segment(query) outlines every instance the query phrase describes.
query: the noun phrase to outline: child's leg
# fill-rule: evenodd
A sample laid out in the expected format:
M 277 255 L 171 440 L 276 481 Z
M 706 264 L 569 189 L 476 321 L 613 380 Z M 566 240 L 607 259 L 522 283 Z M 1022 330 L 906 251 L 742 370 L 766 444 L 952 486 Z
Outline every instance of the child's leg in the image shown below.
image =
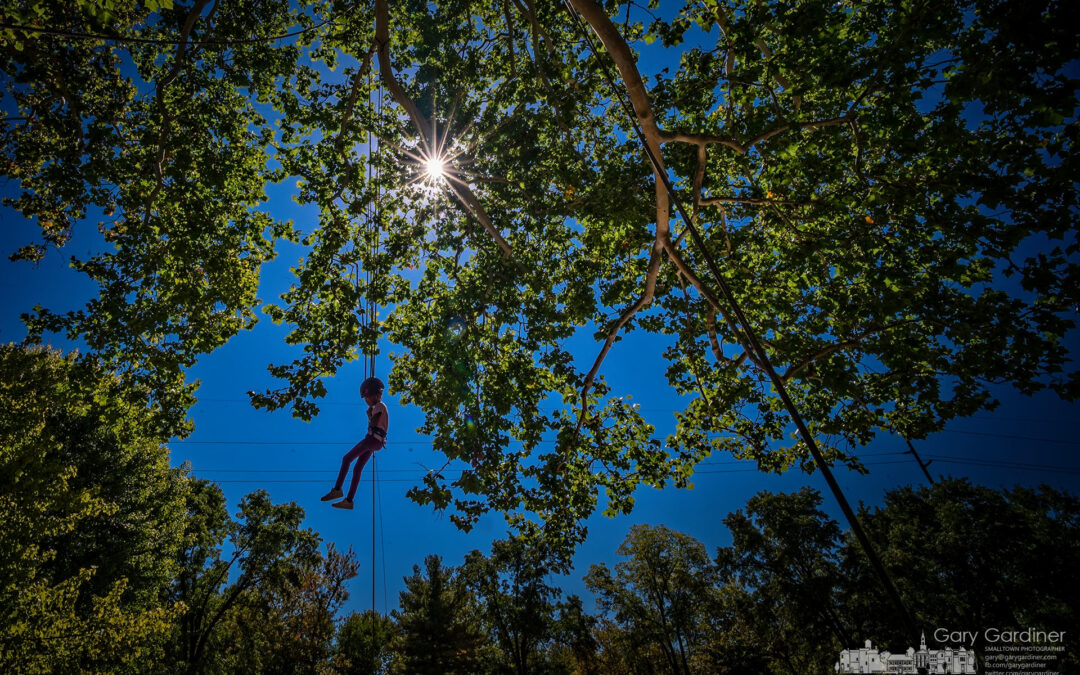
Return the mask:
M 374 450 L 382 445 L 379 441 L 369 435 L 354 448 L 354 452 L 359 449 L 355 466 L 349 490 L 346 496 L 347 500 L 352 501 L 357 490 L 362 470 Z
M 334 486 L 334 490 L 341 490 L 350 465 L 352 461 L 358 457 L 363 452 L 364 440 L 357 444 L 348 452 L 344 455 L 338 477 Z

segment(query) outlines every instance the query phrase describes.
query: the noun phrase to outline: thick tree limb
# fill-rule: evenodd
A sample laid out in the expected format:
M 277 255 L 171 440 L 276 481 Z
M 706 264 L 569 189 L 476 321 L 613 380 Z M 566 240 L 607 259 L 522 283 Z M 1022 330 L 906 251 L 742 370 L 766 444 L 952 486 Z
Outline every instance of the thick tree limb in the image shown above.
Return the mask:
M 691 136 L 665 133 L 657 124 L 651 108 L 651 103 L 631 50 L 602 7 L 591 0 L 569 0 L 577 12 L 588 22 L 611 56 L 627 89 L 630 101 L 647 144 L 663 170 L 661 146 L 665 140 L 682 140 Z M 670 238 L 669 196 L 662 179 L 654 167 L 657 210 L 657 229 L 653 255 L 658 254 L 657 246 L 662 248 L 679 271 L 706 299 L 715 310 L 720 313 L 732 334 L 736 336 L 746 356 L 757 363 L 750 349 L 743 341 L 742 334 L 715 295 L 690 268 Z M 746 145 L 729 138 L 696 136 L 692 142 L 701 145 L 700 139 L 726 145 L 745 153 L 755 144 L 798 125 L 788 123 L 766 133 Z M 813 126 L 845 123 L 846 117 L 839 120 L 807 123 L 804 126 Z M 624 313 L 628 320 L 640 307 L 631 306 Z M 604 355 L 609 345 L 605 343 Z M 609 342 L 615 338 L 609 335 Z
M 569 0 L 575 9 L 589 24 L 597 35 L 612 58 L 626 87 L 629 98 L 645 140 L 660 166 L 660 171 L 665 170 L 661 148 L 663 135 L 655 120 L 650 101 L 632 51 L 603 8 L 591 0 Z M 669 225 L 670 213 L 669 197 L 662 178 L 654 167 L 656 200 L 657 228 L 653 249 L 656 254 L 663 248 L 670 235 Z
M 647 144 L 663 170 L 663 162 L 661 150 L 661 135 L 651 108 L 651 104 L 633 54 L 625 40 L 602 7 L 591 0 L 569 0 L 574 8 L 593 29 L 614 61 L 626 88 L 637 119 Z M 656 214 L 656 230 L 643 292 L 639 300 L 625 310 L 613 326 L 592 368 L 587 375 L 582 390 L 582 408 L 578 424 L 579 429 L 584 418 L 587 394 L 603 360 L 623 326 L 643 307 L 652 302 L 656 281 L 662 260 L 662 254 L 670 240 L 670 208 L 669 197 L 661 175 L 654 166 Z

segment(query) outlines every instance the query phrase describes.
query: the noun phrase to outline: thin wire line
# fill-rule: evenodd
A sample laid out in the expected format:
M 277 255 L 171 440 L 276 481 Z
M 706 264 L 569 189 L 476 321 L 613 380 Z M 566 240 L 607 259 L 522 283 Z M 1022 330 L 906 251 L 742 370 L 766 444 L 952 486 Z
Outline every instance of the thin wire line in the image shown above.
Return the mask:
M 982 465 L 1005 468 L 1011 468 L 1044 471 L 1056 471 L 1061 472 L 1080 471 L 1080 467 L 1072 466 L 1052 465 L 1033 463 L 1029 463 L 1013 462 L 1005 460 L 994 460 L 971 457 L 961 457 L 945 455 L 927 455 L 931 460 L 945 462 L 952 462 L 959 461 L 974 465 Z
M 123 43 L 167 45 L 212 46 L 228 46 L 269 42 L 298 36 L 315 30 L 349 15 L 360 5 L 356 2 L 352 7 L 315 25 L 295 31 L 274 36 L 228 40 L 209 40 L 187 41 L 118 36 L 73 31 L 44 27 L 30 26 L 0 22 L 0 28 L 15 30 L 35 34 L 86 40 L 98 40 Z
M 1057 424 L 1068 424 L 1070 420 L 1054 418 L 1019 417 L 991 414 L 982 414 L 961 418 L 955 418 L 959 420 L 972 420 L 1046 423 Z M 250 399 L 228 398 L 198 398 L 196 403 L 205 402 L 228 402 L 250 404 Z M 643 407 L 637 409 L 641 412 L 684 412 L 681 408 Z M 321 400 L 318 405 L 357 406 L 367 405 L 361 402 L 337 401 L 329 401 Z M 538 410 L 545 412 L 560 411 L 564 409 L 557 406 L 539 406 Z M 961 431 L 947 430 L 953 433 L 966 433 Z
M 386 613 L 388 604 L 387 595 L 386 562 L 385 529 L 383 513 L 381 506 L 382 498 L 381 486 L 376 485 L 378 492 L 378 506 L 380 533 L 380 549 L 382 553 L 383 588 L 384 594 L 384 614 Z
M 352 441 L 275 441 L 235 440 L 219 441 L 213 440 L 173 441 L 170 445 L 182 445 L 186 444 L 195 445 L 336 445 L 347 444 Z M 961 430 L 946 430 L 940 432 L 947 433 L 1018 440 L 1075 445 L 1080 445 L 1080 441 L 1064 439 L 1056 439 L 1008 434 L 1002 434 Z M 415 441 L 399 441 L 387 442 L 387 445 L 433 445 L 432 441 L 419 440 Z M 537 443 L 546 444 L 555 443 L 555 440 L 542 439 Z M 723 435 L 708 440 L 715 440 L 725 438 Z M 919 439 L 925 442 L 929 439 Z
M 288 469 L 192 469 L 200 473 L 315 473 L 336 474 L 337 470 Z M 721 461 L 700 461 L 695 466 L 738 465 L 751 460 L 740 460 L 736 459 Z M 871 457 L 898 456 L 908 454 L 903 451 L 894 451 L 890 452 L 864 453 L 856 458 Z M 418 471 L 414 468 L 383 468 L 383 473 L 398 472 L 396 473 Z M 452 471 L 464 470 L 466 469 L 448 469 Z
M 376 545 L 376 496 L 378 480 L 376 470 L 376 457 L 373 452 L 371 459 L 372 471 L 372 511 L 371 515 L 372 525 L 372 548 L 371 555 L 372 563 L 371 568 L 372 586 L 371 590 L 372 630 L 372 645 L 374 650 L 376 639 L 376 625 L 375 606 L 376 586 L 375 565 L 377 552 Z
M 1032 471 L 1045 472 L 1050 471 L 1057 473 L 1072 475 L 1080 475 L 1080 468 L 1073 469 L 1069 469 L 1050 467 L 1043 468 L 1034 466 L 1030 467 L 1014 466 L 1006 464 L 996 463 L 983 463 L 975 461 L 965 460 L 940 459 L 935 461 L 942 463 L 965 465 L 977 468 L 987 468 L 1004 469 L 1012 471 Z
M 211 440 L 185 440 L 169 443 L 174 446 L 185 445 L 311 445 L 344 445 L 352 442 L 348 441 L 333 442 L 329 441 L 266 441 L 244 440 L 215 441 Z M 1080 440 L 1056 439 L 1009 434 L 945 429 L 939 433 L 946 433 L 1038 442 L 1071 445 L 1080 445 Z M 419 440 L 417 441 L 388 441 L 386 445 L 433 445 L 433 441 Z M 537 444 L 548 444 L 555 443 L 555 440 L 540 440 Z M 929 439 L 921 439 L 924 443 Z
M 975 458 L 946 455 L 931 456 L 934 461 L 978 467 L 1030 471 L 1050 471 L 1058 473 L 1075 474 L 1080 474 L 1080 467 L 1074 467 L 1054 465 L 1026 464 L 1005 461 L 985 460 Z M 296 479 L 268 480 L 253 478 L 248 480 L 233 479 L 214 481 L 220 483 L 322 483 L 326 481 L 318 480 Z M 695 472 L 695 475 L 711 475 L 741 473 L 766 473 L 756 468 L 749 467 L 730 469 L 713 469 Z M 867 466 L 881 466 L 903 464 L 909 464 L 907 459 L 866 462 L 862 463 Z M 415 479 L 392 479 L 382 478 L 382 482 L 390 482 L 413 483 Z M 446 480 L 455 476 L 443 475 Z
M 987 432 L 982 432 L 959 430 L 954 430 L 944 429 L 942 433 L 948 433 L 968 435 L 1009 439 L 1022 440 L 1073 445 L 1080 445 L 1080 441 L 1072 440 L 1052 439 L 1006 434 L 998 434 Z

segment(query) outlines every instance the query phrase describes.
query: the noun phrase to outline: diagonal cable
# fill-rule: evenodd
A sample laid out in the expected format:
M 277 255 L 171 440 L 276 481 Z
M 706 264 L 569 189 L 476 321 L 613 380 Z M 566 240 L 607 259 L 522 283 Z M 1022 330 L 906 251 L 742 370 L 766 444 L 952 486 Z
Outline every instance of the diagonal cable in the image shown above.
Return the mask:
M 569 0 L 564 0 L 575 26 L 585 38 L 620 106 L 628 116 L 635 133 L 651 164 L 658 179 L 662 181 L 679 215 L 683 220 L 694 244 L 700 250 L 712 277 L 740 326 L 748 343 L 781 399 L 800 436 L 809 449 L 817 467 L 821 472 L 876 573 L 902 618 L 910 635 L 917 632 L 915 621 L 833 474 L 788 392 L 785 384 L 773 367 L 753 328 L 706 246 L 693 220 L 689 218 L 664 169 L 650 147 L 639 125 L 633 109 L 629 108 L 608 67 L 599 57 L 599 52 L 591 36 L 584 26 L 583 21 Z

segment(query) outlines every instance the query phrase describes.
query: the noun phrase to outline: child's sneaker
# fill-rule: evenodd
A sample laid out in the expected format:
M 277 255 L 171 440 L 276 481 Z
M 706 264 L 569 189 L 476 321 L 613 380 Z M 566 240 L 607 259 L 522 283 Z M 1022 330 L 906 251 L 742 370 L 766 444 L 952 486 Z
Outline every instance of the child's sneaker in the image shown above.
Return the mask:
M 352 510 L 353 508 L 353 501 L 346 499 L 342 500 L 331 505 L 336 508 Z
M 335 488 L 321 498 L 321 501 L 329 501 L 337 499 L 343 497 L 343 493 L 341 489 L 337 489 Z

